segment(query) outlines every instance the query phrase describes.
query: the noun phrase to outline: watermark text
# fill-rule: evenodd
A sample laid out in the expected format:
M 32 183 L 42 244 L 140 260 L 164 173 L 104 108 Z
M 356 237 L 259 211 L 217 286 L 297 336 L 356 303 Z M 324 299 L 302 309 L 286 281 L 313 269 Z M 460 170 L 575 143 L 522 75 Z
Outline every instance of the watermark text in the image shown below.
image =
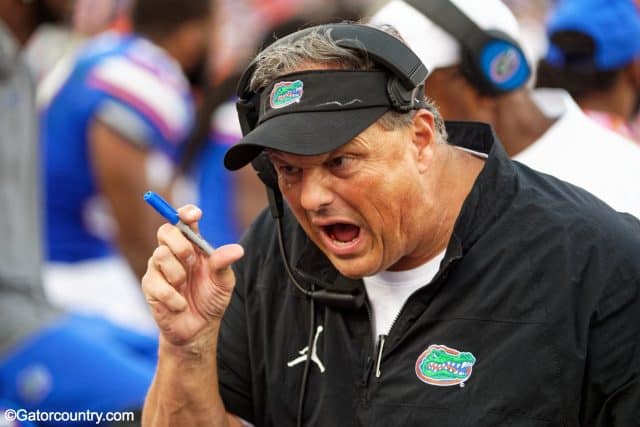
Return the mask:
M 135 421 L 135 414 L 131 411 L 106 412 L 85 410 L 86 411 L 45 411 L 37 410 L 31 411 L 24 409 L 6 409 L 3 414 L 6 421 L 11 422 L 15 421 L 41 423 L 41 422 L 88 423 L 94 423 L 98 425 L 102 423 L 123 422 L 130 422 Z M 1 417 L 0 418 L 0 426 L 3 425 Z

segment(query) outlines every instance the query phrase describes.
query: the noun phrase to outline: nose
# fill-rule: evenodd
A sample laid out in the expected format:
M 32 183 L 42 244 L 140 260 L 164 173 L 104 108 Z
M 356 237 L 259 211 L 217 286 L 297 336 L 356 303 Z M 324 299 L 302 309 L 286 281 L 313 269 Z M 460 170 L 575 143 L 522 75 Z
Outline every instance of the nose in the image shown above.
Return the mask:
M 334 194 L 329 182 L 329 178 L 325 172 L 320 168 L 311 168 L 304 171 L 302 178 L 300 192 L 300 203 L 303 208 L 308 211 L 318 211 L 332 203 L 334 199 Z

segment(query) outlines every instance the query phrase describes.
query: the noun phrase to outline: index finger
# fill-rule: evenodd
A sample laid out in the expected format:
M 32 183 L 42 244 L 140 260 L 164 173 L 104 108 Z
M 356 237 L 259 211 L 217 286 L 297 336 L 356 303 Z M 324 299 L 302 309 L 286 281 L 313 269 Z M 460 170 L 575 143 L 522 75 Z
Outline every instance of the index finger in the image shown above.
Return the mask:
M 178 215 L 181 221 L 187 225 L 193 230 L 197 233 L 199 231 L 198 222 L 202 217 L 202 212 L 200 208 L 192 204 L 188 204 L 177 209 Z

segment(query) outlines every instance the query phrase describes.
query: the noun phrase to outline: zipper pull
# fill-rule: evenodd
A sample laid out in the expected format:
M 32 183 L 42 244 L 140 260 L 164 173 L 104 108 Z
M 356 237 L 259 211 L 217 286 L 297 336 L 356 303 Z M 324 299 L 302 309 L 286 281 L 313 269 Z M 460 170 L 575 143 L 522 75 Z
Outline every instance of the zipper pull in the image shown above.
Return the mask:
M 379 378 L 381 375 L 380 367 L 383 350 L 385 342 L 387 336 L 385 335 L 379 335 L 378 340 L 378 348 L 376 366 L 376 378 Z

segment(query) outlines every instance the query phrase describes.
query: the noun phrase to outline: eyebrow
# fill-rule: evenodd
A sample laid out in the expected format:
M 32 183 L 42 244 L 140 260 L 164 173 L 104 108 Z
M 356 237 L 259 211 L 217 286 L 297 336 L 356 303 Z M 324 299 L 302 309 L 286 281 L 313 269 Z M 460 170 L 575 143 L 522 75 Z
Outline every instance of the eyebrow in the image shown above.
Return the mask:
M 299 155 L 291 153 L 282 153 L 274 151 L 269 151 L 268 154 L 269 158 L 273 161 L 289 164 L 292 163 L 285 156 L 289 155 L 294 156 L 305 158 L 322 156 L 325 157 L 329 157 L 328 155 L 335 152 L 335 150 L 330 152 L 314 155 Z
M 324 162 L 337 156 L 341 156 L 345 155 L 351 151 L 350 149 L 344 148 L 353 142 L 353 140 L 333 150 L 328 152 L 315 155 L 299 155 L 291 153 L 285 153 L 274 150 L 269 149 L 265 149 L 265 150 L 271 161 L 276 161 L 281 163 L 290 164 L 290 162 L 284 156 L 289 155 L 305 157 L 315 157 L 322 156 L 326 158 L 322 161 Z M 354 146 L 358 148 L 362 146 L 357 143 Z
M 273 160 L 281 162 L 286 163 L 286 161 L 282 156 L 280 153 L 274 151 L 268 150 L 267 152 L 267 156 L 268 156 L 270 160 L 275 161 Z

